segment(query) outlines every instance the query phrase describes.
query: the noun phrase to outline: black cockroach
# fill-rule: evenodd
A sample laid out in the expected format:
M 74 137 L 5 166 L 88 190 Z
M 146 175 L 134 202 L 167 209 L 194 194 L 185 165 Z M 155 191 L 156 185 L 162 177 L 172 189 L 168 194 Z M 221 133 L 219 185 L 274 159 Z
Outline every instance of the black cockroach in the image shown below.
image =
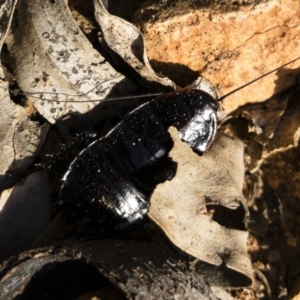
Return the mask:
M 173 146 L 173 142 L 167 130 L 171 125 L 178 129 L 181 139 L 187 143 L 196 153 L 201 154 L 205 152 L 213 141 L 217 128 L 217 114 L 219 107 L 218 102 L 235 92 L 281 68 L 299 59 L 298 58 L 282 66 L 265 74 L 218 99 L 202 90 L 196 90 L 166 93 L 140 106 L 131 112 L 106 135 L 92 143 L 82 151 L 78 155 L 70 165 L 68 170 L 64 176 L 59 198 L 59 204 L 63 207 L 67 217 L 75 221 L 80 220 L 81 228 L 90 234 L 103 235 L 119 232 L 142 218 L 148 212 L 150 196 L 157 183 L 172 179 L 176 172 L 176 164 L 167 156 Z
M 216 132 L 218 103 L 208 93 L 198 90 L 193 90 L 188 92 L 175 92 L 162 95 L 130 112 L 125 118 L 106 135 L 91 144 L 81 152 L 71 164 L 63 179 L 63 183 L 60 193 L 60 201 L 68 208 L 66 213 L 84 219 L 88 209 L 88 221 L 95 220 L 97 224 L 93 224 L 92 228 L 99 228 L 105 232 L 117 231 L 126 227 L 141 218 L 147 213 L 149 205 L 149 197 L 157 183 L 172 178 L 177 166 L 168 158 L 168 154 L 173 146 L 172 140 L 167 130 L 169 126 L 175 126 L 179 131 L 182 140 L 186 141 L 195 152 L 202 154 L 209 146 L 213 140 Z
M 172 140 L 167 130 L 171 126 L 176 127 L 182 140 L 186 142 L 195 152 L 201 155 L 207 150 L 213 141 L 217 130 L 217 112 L 219 108 L 218 102 L 234 92 L 251 83 L 249 83 L 218 99 L 202 90 L 196 90 L 166 93 L 159 96 L 153 100 L 142 105 L 131 112 L 116 126 L 106 135 L 92 143 L 79 154 L 71 164 L 63 179 L 63 183 L 60 193 L 60 202 L 67 207 L 66 211 L 69 217 L 82 220 L 81 225 L 90 231 L 99 234 L 117 232 L 129 226 L 142 218 L 148 212 L 150 196 L 157 183 L 169 180 L 176 174 L 176 164 L 167 156 L 173 145 Z M 275 70 L 263 75 L 266 76 Z

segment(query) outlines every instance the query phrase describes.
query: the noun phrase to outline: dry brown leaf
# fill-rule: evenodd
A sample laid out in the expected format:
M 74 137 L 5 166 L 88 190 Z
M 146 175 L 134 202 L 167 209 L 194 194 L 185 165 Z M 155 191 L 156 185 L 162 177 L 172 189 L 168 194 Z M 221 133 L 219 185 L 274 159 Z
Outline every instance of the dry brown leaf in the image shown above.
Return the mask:
M 40 127 L 38 124 L 28 119 L 25 108 L 17 105 L 11 101 L 8 91 L 8 84 L 5 79 L 2 67 L 0 65 L 0 99 L 1 103 L 0 124 L 0 190 L 1 194 L 0 201 L 0 234 L 1 238 L 0 249 L 0 261 L 12 254 L 22 250 L 29 245 L 44 228 L 49 221 L 51 213 L 49 192 L 45 180 L 47 180 L 47 176 L 40 176 L 40 173 L 32 174 L 24 183 L 23 187 L 17 186 L 10 189 L 5 189 L 17 181 L 20 175 L 12 176 L 6 174 L 7 171 L 11 172 L 15 171 L 19 172 L 27 168 L 34 158 L 34 154 L 41 144 L 47 130 L 47 126 Z M 0 42 L 0 51 L 11 23 L 16 1 L 7 1 L 0 6 L 1 19 Z
M 116 92 L 125 92 L 135 87 L 132 83 L 122 75 L 114 70 L 110 65 L 92 46 L 75 23 L 64 0 L 50 1 L 30 0 L 20 2 L 18 7 L 17 24 L 12 30 L 12 35 L 7 40 L 8 50 L 15 63 L 15 74 L 17 82 L 37 109 L 50 123 L 54 123 L 57 119 L 70 112 L 86 113 L 100 102 L 90 100 L 102 99 L 111 94 L 112 89 Z
M 16 178 L 5 175 L 7 171 L 12 172 L 17 170 L 19 172 L 27 168 L 33 160 L 35 151 L 39 148 L 47 130 L 47 126 L 40 127 L 38 124 L 28 119 L 28 118 L 25 108 L 17 105 L 11 101 L 8 91 L 8 84 L 5 80 L 4 73 L 1 65 L 0 68 L 0 97 L 1 101 L 0 126 L 0 176 L 0 191 L 15 182 Z M 0 33 L 0 50 L 10 26 L 16 2 L 17 1 L 6 1 L 1 7 L 0 11 L 2 23 Z
M 152 69 L 149 63 L 146 51 L 144 38 L 142 34 L 135 26 L 121 18 L 109 14 L 105 8 L 101 0 L 94 0 L 95 12 L 95 17 L 100 26 L 105 42 L 113 52 L 119 55 L 123 61 L 130 65 L 136 72 L 140 74 L 143 79 L 153 86 L 166 86 L 175 89 L 175 85 L 171 80 L 166 77 L 158 77 Z
M 226 136 L 219 134 L 212 146 L 203 156 L 198 156 L 184 143 L 179 140 L 177 130 L 171 130 L 171 134 L 176 143 L 169 155 L 175 161 L 179 163 L 176 175 L 172 180 L 159 185 L 155 190 L 151 198 L 149 215 L 165 232 L 175 245 L 190 254 L 204 261 L 214 265 L 225 263 L 228 267 L 252 278 L 251 264 L 246 252 L 246 243 L 248 232 L 225 227 L 213 220 L 213 216 L 207 208 L 209 204 L 224 206 L 233 210 L 241 206 L 244 206 L 244 219 L 247 214 L 242 194 L 242 186 L 244 175 L 243 152 L 243 144 Z
M 1 149 L 0 156 L 0 175 L 2 175 L 0 179 L 0 189 L 1 191 L 17 179 L 9 176 L 15 174 L 17 178 L 21 173 L 22 171 L 26 170 L 33 160 L 45 137 L 48 127 L 47 125 L 42 126 L 28 119 L 25 109 L 13 103 L 8 95 L 1 98 L 0 139 L 0 145 Z

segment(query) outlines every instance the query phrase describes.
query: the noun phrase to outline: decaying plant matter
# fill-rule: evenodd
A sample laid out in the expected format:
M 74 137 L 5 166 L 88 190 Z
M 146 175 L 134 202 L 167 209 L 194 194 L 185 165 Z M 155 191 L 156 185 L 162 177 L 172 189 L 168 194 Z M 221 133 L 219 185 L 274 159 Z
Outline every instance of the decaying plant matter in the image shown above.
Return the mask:
M 176 173 L 151 191 L 149 215 L 135 229 L 97 241 L 73 241 L 77 236 L 83 237 L 82 229 L 89 218 L 88 212 L 77 222 L 66 220 L 57 205 L 61 180 L 72 160 L 92 142 L 107 134 L 127 113 L 149 100 L 123 96 L 180 90 L 201 75 L 208 77 L 224 94 L 299 56 L 300 8 L 295 1 L 250 1 L 244 5 L 215 1 L 155 1 L 123 1 L 74 1 L 10 0 L 0 5 L 1 20 L 0 43 L 1 50 L 0 91 L 2 116 L 0 122 L 0 186 L 1 190 L 0 209 L 0 295 L 6 299 L 22 296 L 35 297 L 38 291 L 52 299 L 64 292 L 65 299 L 93 295 L 123 299 L 156 298 L 175 299 L 226 299 L 291 298 L 299 294 L 299 203 L 299 78 L 295 76 L 299 70 L 299 62 L 277 71 L 269 77 L 235 93 L 222 104 L 228 116 L 219 125 L 217 136 L 208 151 L 200 156 L 178 138 L 178 133 L 170 129 L 174 146 L 168 155 L 176 165 Z M 57 274 L 69 268 L 75 270 L 69 284 L 55 289 Z M 143 33 L 122 17 L 132 16 Z M 94 274 L 86 281 L 80 274 Z M 42 285 L 45 277 L 50 286 Z M 118 18 L 108 12 L 120 13 Z M 156 72 L 149 65 L 148 56 Z M 119 181 L 126 182 L 125 175 Z

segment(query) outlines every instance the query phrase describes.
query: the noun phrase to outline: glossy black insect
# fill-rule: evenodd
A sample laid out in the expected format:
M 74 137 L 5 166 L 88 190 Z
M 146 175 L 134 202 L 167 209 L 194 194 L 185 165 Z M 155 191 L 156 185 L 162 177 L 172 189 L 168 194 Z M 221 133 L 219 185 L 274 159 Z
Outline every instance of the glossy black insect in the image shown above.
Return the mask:
M 176 164 L 167 156 L 173 146 L 173 142 L 167 130 L 170 126 L 176 127 L 179 131 L 181 139 L 186 142 L 196 153 L 201 154 L 208 149 L 214 138 L 216 132 L 218 103 L 215 99 L 204 91 L 193 90 L 186 92 L 175 92 L 164 94 L 149 102 L 140 106 L 129 114 L 105 136 L 94 142 L 82 151 L 71 164 L 63 179 L 63 183 L 60 194 L 60 201 L 63 205 L 68 216 L 76 220 L 80 219 L 84 230 L 98 234 L 116 232 L 127 227 L 143 217 L 148 211 L 150 195 L 157 183 L 173 178 L 176 171 Z
M 60 200 L 69 218 L 80 221 L 82 230 L 96 235 L 109 234 L 123 230 L 142 218 L 148 212 L 150 195 L 158 183 L 172 178 L 176 172 L 176 164 L 167 156 L 173 145 L 172 140 L 167 130 L 171 125 L 178 129 L 181 139 L 187 143 L 198 155 L 206 151 L 212 142 L 216 133 L 217 121 L 218 101 L 259 79 L 256 79 L 217 100 L 207 93 L 201 90 L 196 90 L 163 94 L 155 99 L 140 106 L 129 114 L 105 136 L 94 142 L 82 151 L 71 164 L 63 179 L 63 183 L 60 193 Z M 258 78 L 264 77 L 280 68 L 278 68 Z
M 171 125 L 178 129 L 181 139 L 189 144 L 194 151 L 201 154 L 207 150 L 214 138 L 217 126 L 217 120 L 218 102 L 233 93 L 283 67 L 299 59 L 297 58 L 284 65 L 240 87 L 217 100 L 202 90 L 196 90 L 163 94 L 155 99 L 140 106 L 129 114 L 106 135 L 88 146 L 80 153 L 70 165 L 68 170 L 64 176 L 59 198 L 59 202 L 68 218 L 76 222 L 83 231 L 83 235 L 109 235 L 120 231 L 130 226 L 143 217 L 148 212 L 150 195 L 158 183 L 172 178 L 176 172 L 176 164 L 167 156 L 173 145 L 172 140 L 167 130 Z

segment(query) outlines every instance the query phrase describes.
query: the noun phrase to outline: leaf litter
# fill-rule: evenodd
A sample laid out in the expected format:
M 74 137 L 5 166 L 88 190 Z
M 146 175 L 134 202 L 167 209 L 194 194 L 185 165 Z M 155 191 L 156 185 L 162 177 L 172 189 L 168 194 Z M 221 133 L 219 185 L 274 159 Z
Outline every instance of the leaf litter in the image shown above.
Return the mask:
M 281 298 L 285 295 L 295 296 L 299 292 L 297 279 L 299 272 L 296 262 L 299 256 L 298 243 L 298 181 L 298 144 L 297 101 L 299 97 L 296 83 L 292 92 L 274 98 L 265 103 L 242 107 L 234 114 L 236 118 L 227 125 L 245 144 L 245 171 L 246 175 L 243 190 L 245 198 L 240 194 L 243 175 L 226 177 L 233 170 L 230 164 L 222 166 L 220 160 L 208 163 L 214 170 L 216 166 L 220 167 L 220 174 L 225 173 L 224 178 L 220 176 L 212 176 L 213 182 L 220 182 L 215 190 L 204 184 L 202 189 L 198 181 L 184 185 L 182 200 L 184 204 L 173 210 L 179 218 L 186 211 L 197 218 L 213 223 L 219 205 L 236 211 L 239 203 L 244 207 L 245 199 L 250 210 L 250 220 L 247 224 L 251 234 L 247 244 L 253 264 L 265 274 L 269 281 L 273 294 L 277 295 L 281 291 Z M 66 20 L 71 22 L 64 34 L 57 34 L 56 30 L 62 26 L 44 28 L 39 38 L 44 44 L 42 50 L 38 46 L 32 51 L 29 46 L 30 39 L 24 42 L 24 50 L 28 57 L 17 54 L 20 47 L 16 38 L 19 28 L 16 29 L 16 36 L 7 38 L 8 47 L 17 63 L 16 78 L 21 88 L 34 93 L 42 91 L 52 93 L 51 101 L 43 101 L 43 95 L 38 95 L 40 100 L 28 97 L 33 102 L 36 109 L 52 123 L 70 111 L 85 112 L 93 106 L 91 99 L 99 98 L 98 90 L 104 90 L 104 97 L 111 94 L 111 90 L 98 86 L 97 71 L 88 67 L 89 63 L 99 65 L 106 64 L 97 54 L 96 59 L 87 55 L 87 63 L 82 63 L 84 70 L 76 77 L 69 65 L 70 42 L 74 43 L 74 50 L 79 39 L 85 46 L 83 51 L 95 53 L 84 38 L 68 13 Z M 228 260 L 224 259 L 224 249 L 220 253 L 215 244 L 208 262 L 217 265 L 224 261 L 231 269 L 249 270 L 250 264 L 246 256 L 242 259 L 240 265 L 234 254 L 235 245 L 228 252 Z M 181 240 L 183 234 L 182 229 L 190 227 L 164 221 L 164 229 L 171 240 L 178 246 L 194 256 L 194 245 L 188 245 L 188 239 Z M 231 234 L 239 241 L 238 251 L 244 256 L 247 231 L 222 227 L 218 229 L 226 236 Z M 28 11 L 24 7 L 23 16 L 39 24 L 43 23 L 36 10 Z M 128 81 L 113 69 L 108 80 L 119 86 L 119 82 Z M 153 217 L 152 204 L 159 201 L 159 193 L 164 193 L 159 186 L 151 203 L 150 217 L 162 223 L 160 215 Z M 52 12 L 52 16 L 56 21 L 57 8 L 63 12 L 65 8 L 63 1 Z M 205 163 L 207 153 L 199 158 L 200 166 L 196 174 L 200 173 Z M 74 104 L 72 100 L 81 99 L 75 95 L 83 94 L 84 104 Z M 55 61 L 43 56 L 44 49 L 49 50 Z M 85 53 L 74 59 L 75 65 L 81 66 L 81 60 Z M 185 204 L 199 199 L 203 199 L 195 206 Z M 208 180 L 212 172 L 208 167 L 204 173 Z M 172 226 L 180 228 L 179 233 L 170 231 Z M 247 211 L 245 207 L 241 214 L 243 221 Z M 46 69 L 54 72 L 50 80 Z M 52 53 L 51 46 L 57 43 L 58 47 Z M 43 32 L 48 32 L 51 36 L 42 37 Z M 183 146 L 178 140 L 174 148 Z M 219 187 L 229 187 L 225 192 Z M 9 138 L 4 137 L 3 142 L 7 143 Z M 183 180 L 186 176 L 182 175 L 177 178 Z M 31 65 L 29 57 L 36 63 Z M 186 223 L 192 228 L 197 228 L 192 224 Z M 67 38 L 75 34 L 75 39 Z M 246 271 L 247 275 L 252 276 L 251 272 Z M 270 119 L 266 115 L 274 114 Z M 236 174 L 242 174 L 242 168 Z M 222 193 L 231 196 L 222 197 Z M 42 143 L 43 137 L 36 144 Z M 64 94 L 72 94 L 66 98 Z M 86 96 L 87 91 L 93 92 Z M 17 8 L 22 12 L 22 6 Z M 4 164 L 3 170 L 8 170 Z M 7 137 L 11 135 L 7 130 Z M 132 83 L 127 86 L 134 87 Z M 179 159 L 184 161 L 182 155 Z M 233 234 L 237 230 L 237 235 Z

